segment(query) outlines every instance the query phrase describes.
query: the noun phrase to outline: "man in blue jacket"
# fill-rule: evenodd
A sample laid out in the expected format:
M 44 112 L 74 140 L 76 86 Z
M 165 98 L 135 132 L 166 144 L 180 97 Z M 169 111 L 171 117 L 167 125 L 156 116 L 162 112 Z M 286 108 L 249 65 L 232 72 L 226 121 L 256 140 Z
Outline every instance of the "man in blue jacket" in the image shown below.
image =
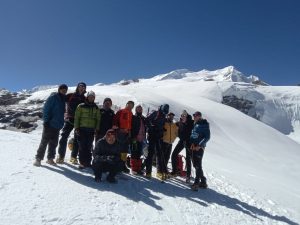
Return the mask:
M 190 146 L 192 157 L 193 163 L 193 167 L 194 165 L 196 171 L 196 175 L 194 183 L 191 187 L 192 190 L 197 191 L 199 187 L 200 188 L 207 188 L 207 185 L 206 178 L 204 175 L 202 167 L 202 160 L 204 153 L 204 152 L 206 145 L 210 138 L 210 131 L 209 124 L 206 120 L 202 118 L 202 116 L 201 112 L 197 111 L 193 114 L 194 118 L 194 126 L 190 136 L 191 148 Z
M 51 94 L 46 101 L 43 110 L 43 117 L 44 125 L 43 129 L 42 138 L 36 155 L 36 159 L 33 165 L 36 166 L 41 166 L 41 160 L 43 160 L 46 150 L 48 145 L 47 163 L 51 165 L 55 164 L 54 160 L 56 151 L 55 150 L 57 146 L 58 142 L 59 132 L 62 127 L 63 127 L 64 123 L 65 101 L 65 96 L 67 92 L 68 88 L 66 84 L 59 85 L 58 92 Z

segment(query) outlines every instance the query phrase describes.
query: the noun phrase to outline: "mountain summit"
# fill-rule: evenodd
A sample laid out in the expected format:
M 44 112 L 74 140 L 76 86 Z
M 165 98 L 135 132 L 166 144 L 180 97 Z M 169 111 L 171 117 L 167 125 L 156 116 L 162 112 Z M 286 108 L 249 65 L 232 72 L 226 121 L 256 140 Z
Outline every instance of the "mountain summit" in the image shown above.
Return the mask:
M 229 66 L 222 69 L 214 70 L 216 71 L 202 70 L 197 72 L 193 72 L 186 69 L 181 69 L 172 71 L 168 73 L 155 76 L 151 79 L 156 81 L 169 80 L 173 80 L 184 79 L 190 81 L 196 81 L 200 80 L 209 81 L 221 81 L 238 82 L 242 82 L 263 85 L 269 85 L 263 81 L 260 80 L 257 76 L 251 75 L 247 77 L 243 73 L 239 71 L 233 66 Z

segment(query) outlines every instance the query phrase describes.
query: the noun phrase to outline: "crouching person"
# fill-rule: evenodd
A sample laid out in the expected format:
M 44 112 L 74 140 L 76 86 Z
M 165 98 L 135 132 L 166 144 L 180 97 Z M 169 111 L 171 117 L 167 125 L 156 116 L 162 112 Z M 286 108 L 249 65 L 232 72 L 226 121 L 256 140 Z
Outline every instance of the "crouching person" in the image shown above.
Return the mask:
M 116 183 L 117 181 L 115 177 L 117 173 L 121 172 L 123 164 L 120 158 L 121 147 L 120 146 L 116 141 L 116 134 L 115 130 L 111 129 L 109 129 L 106 133 L 106 135 L 101 139 L 97 141 L 93 154 L 94 158 L 92 163 L 92 167 L 94 172 L 96 182 L 100 182 L 102 177 L 102 173 L 104 172 L 108 172 L 108 174 L 106 178 L 107 181 L 111 183 Z

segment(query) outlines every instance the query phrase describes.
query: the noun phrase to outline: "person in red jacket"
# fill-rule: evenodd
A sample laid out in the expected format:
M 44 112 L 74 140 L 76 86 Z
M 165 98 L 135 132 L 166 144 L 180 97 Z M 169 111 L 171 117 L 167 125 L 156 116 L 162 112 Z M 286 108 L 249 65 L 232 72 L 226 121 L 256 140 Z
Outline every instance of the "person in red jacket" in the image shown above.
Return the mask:
M 121 159 L 123 162 L 123 172 L 128 173 L 131 171 L 126 167 L 127 154 L 128 152 L 130 135 L 132 127 L 132 110 L 134 106 L 134 102 L 132 101 L 128 101 L 125 108 L 118 111 L 114 117 L 113 122 L 113 129 L 117 129 L 117 139 L 121 146 Z

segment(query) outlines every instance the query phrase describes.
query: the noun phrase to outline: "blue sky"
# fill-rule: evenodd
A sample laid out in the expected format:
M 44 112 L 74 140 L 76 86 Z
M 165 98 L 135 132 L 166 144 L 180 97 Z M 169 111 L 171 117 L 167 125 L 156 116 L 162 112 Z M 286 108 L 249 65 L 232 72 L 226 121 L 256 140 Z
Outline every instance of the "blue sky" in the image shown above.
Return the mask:
M 125 79 L 148 77 L 178 69 L 184 68 L 195 71 L 206 69 L 213 70 L 233 65 L 246 75 L 254 74 L 272 85 L 294 85 L 300 83 L 300 1 L 296 0 L 204 0 L 126 0 L 0 0 L 0 86 L 14 91 L 31 88 L 38 85 L 66 83 L 70 85 L 74 85 L 81 80 L 89 84 L 101 83 L 110 83 Z

